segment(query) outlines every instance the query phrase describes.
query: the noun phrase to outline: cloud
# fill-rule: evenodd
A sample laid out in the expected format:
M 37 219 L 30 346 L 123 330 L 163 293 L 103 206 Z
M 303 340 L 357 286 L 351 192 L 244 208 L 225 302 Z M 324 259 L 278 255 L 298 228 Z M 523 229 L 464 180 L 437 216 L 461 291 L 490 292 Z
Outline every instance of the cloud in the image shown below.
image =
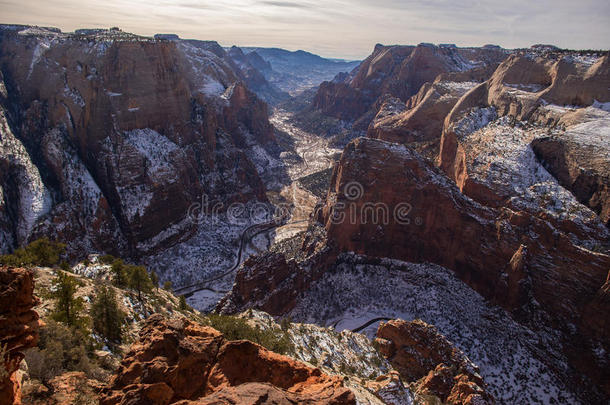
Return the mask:
M 535 43 L 551 43 L 568 48 L 607 48 L 610 35 L 610 2 L 606 0 L 465 0 L 305 0 L 56 0 L 51 3 L 38 0 L 0 0 L 3 22 L 57 26 L 64 30 L 86 27 L 118 26 L 141 35 L 151 35 L 158 32 L 174 32 L 189 38 L 213 39 L 224 45 L 276 46 L 292 50 L 303 49 L 329 56 L 353 59 L 368 57 L 375 43 L 398 44 L 416 44 L 420 42 L 455 43 L 462 46 L 495 43 L 507 47 L 525 47 Z
M 261 1 L 260 3 L 264 5 L 277 7 L 288 8 L 297 8 L 302 9 L 311 8 L 311 6 L 306 4 L 296 3 L 285 1 Z
M 176 5 L 179 7 L 196 9 L 203 10 L 208 10 L 213 9 L 213 6 L 209 5 L 210 4 L 192 3 L 180 3 Z

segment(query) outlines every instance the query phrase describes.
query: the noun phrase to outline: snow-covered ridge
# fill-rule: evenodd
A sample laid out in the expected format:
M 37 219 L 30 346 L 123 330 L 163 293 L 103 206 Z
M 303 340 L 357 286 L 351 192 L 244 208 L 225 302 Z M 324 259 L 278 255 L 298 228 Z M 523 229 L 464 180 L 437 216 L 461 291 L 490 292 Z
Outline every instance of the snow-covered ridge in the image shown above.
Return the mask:
M 498 118 L 494 107 L 472 109 L 453 125 L 455 131 L 465 152 L 469 180 L 485 185 L 499 195 L 509 198 L 509 205 L 517 209 L 537 213 L 544 213 L 561 220 L 568 219 L 593 230 L 600 235 L 607 235 L 608 231 L 593 211 L 579 202 L 573 194 L 560 185 L 557 179 L 546 170 L 536 157 L 531 146 L 532 140 L 553 135 L 572 140 L 582 145 L 588 145 L 606 154 L 606 159 L 610 161 L 610 114 L 596 107 L 583 108 L 586 117 L 585 121 L 564 129 L 547 127 L 526 122 L 516 122 L 509 116 Z M 552 110 L 563 114 L 571 110 L 567 108 L 558 109 L 551 106 Z M 590 248 L 589 241 L 574 241 L 578 244 Z
M 452 126 L 458 136 L 465 136 L 474 132 L 484 127 L 497 118 L 497 113 L 495 107 L 489 107 L 485 108 L 480 108 L 471 110 L 463 117 Z
M 209 97 L 220 97 L 230 85 L 234 79 L 230 75 L 230 69 L 223 60 L 210 50 L 205 48 L 203 44 L 196 45 L 190 42 L 180 41 L 177 46 L 184 54 L 189 62 L 193 73 L 191 78 L 200 92 Z

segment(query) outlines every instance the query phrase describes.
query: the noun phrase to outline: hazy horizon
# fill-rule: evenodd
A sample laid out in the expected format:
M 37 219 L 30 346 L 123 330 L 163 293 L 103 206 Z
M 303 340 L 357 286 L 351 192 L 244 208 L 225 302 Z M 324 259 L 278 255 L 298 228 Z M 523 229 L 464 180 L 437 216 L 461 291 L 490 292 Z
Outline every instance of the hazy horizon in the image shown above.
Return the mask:
M 479 46 L 490 43 L 509 48 L 524 48 L 539 42 L 574 49 L 608 49 L 610 34 L 610 2 L 603 0 L 584 0 L 578 3 L 566 0 L 533 2 L 522 0 L 492 1 L 469 0 L 458 3 L 445 0 L 380 0 L 373 2 L 365 0 L 292 1 L 250 0 L 221 1 L 195 0 L 103 0 L 59 0 L 51 4 L 33 0 L 0 0 L 3 23 L 51 26 L 67 31 L 83 28 L 106 28 L 117 26 L 126 31 L 148 36 L 158 33 L 174 33 L 184 38 L 218 41 L 222 46 L 275 47 L 291 50 L 304 50 L 326 57 L 356 60 L 364 58 L 370 54 L 375 44 L 455 43 L 459 46 Z

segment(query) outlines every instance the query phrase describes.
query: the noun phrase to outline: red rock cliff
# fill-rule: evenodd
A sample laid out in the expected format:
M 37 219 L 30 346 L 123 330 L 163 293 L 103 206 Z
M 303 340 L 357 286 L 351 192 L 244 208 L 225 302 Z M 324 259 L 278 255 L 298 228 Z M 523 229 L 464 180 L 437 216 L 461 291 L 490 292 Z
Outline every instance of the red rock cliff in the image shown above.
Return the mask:
M 355 120 L 368 111 L 379 97 L 387 94 L 405 101 L 418 92 L 424 83 L 433 82 L 441 73 L 445 79 L 462 81 L 471 80 L 486 80 L 500 62 L 506 57 L 506 53 L 500 49 L 440 47 L 429 44 L 421 44 L 417 46 L 389 46 L 377 45 L 371 55 L 361 63 L 353 76 L 342 82 L 326 82 L 321 85 L 313 101 L 313 107 L 326 115 L 349 121 Z
M 38 330 L 40 323 L 38 315 L 32 308 L 38 304 L 38 298 L 34 296 L 34 279 L 32 271 L 21 268 L 0 267 L 0 344 L 5 351 L 5 358 L 0 360 L 0 404 L 21 404 L 21 398 L 20 383 L 16 379 L 15 373 L 24 357 L 23 350 L 36 346 L 38 339 Z

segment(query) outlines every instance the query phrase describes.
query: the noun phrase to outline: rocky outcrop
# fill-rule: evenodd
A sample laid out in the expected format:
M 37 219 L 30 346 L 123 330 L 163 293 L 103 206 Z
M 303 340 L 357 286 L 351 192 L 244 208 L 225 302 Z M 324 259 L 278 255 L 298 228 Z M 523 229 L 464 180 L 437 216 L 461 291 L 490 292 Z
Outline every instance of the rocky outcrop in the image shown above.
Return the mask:
M 537 157 L 548 171 L 558 180 L 561 185 L 572 192 L 580 202 L 590 207 L 606 225 L 610 227 L 610 167 L 608 157 L 608 149 L 597 145 L 587 144 L 577 139 L 571 139 L 569 131 L 561 136 L 552 136 L 535 139 L 532 143 L 533 150 Z
M 267 252 L 249 257 L 238 271 L 232 290 L 217 304 L 217 310 L 224 313 L 237 313 L 249 308 L 254 308 L 275 315 L 285 314 L 293 308 L 297 302 L 300 293 L 306 290 L 312 282 L 319 278 L 336 259 L 336 255 L 333 250 L 323 247 L 319 251 L 315 251 L 319 247 L 319 241 L 306 241 L 302 247 L 303 251 L 299 253 L 301 261 L 280 252 Z
M 410 322 L 399 319 L 381 323 L 376 333 L 376 341 L 379 345 L 381 352 L 401 374 L 406 381 L 416 381 L 424 377 L 437 366 L 442 363 L 449 367 L 469 373 L 477 372 L 475 367 L 462 352 L 445 339 L 434 327 L 418 320 Z
M 438 156 L 444 120 L 455 104 L 463 95 L 477 84 L 476 82 L 451 82 L 438 80 L 433 83 L 426 83 L 420 88 L 419 92 L 404 103 L 400 99 L 392 98 L 383 103 L 381 108 L 367 130 L 367 137 L 398 143 L 406 144 L 433 160 Z
M 329 376 L 286 357 L 276 354 L 248 341 L 228 341 L 215 329 L 198 325 L 185 320 L 167 320 L 153 314 L 142 328 L 139 341 L 134 344 L 123 360 L 120 368 L 102 394 L 101 404 L 121 404 L 134 403 L 167 404 L 173 403 L 186 404 L 238 403 L 280 403 L 287 402 L 333 404 L 356 404 L 352 392 L 342 386 L 342 378 Z
M 23 351 L 36 345 L 38 340 L 38 331 L 40 324 L 38 315 L 32 308 L 39 303 L 38 299 L 34 294 L 34 277 L 32 271 L 21 268 L 0 267 L 0 350 L 3 356 L 0 360 L 0 404 L 21 404 L 21 394 L 20 383 L 15 375 L 24 356 Z
M 280 253 L 267 253 L 249 257 L 244 263 L 244 267 L 252 271 L 238 271 L 231 299 L 225 297 L 219 304 L 218 308 L 223 308 L 226 302 L 230 301 L 232 309 L 224 308 L 224 312 L 234 312 L 251 303 L 260 302 L 261 304 L 257 309 L 273 314 L 280 313 L 282 307 L 294 305 L 299 289 L 279 288 L 287 280 L 292 279 L 296 274 L 298 278 L 298 266 L 294 260 L 290 261 L 286 256 Z M 274 277 L 266 277 L 272 273 Z
M 413 401 L 413 397 L 409 389 L 407 389 L 401 378 L 400 374 L 394 370 L 386 375 L 379 376 L 375 381 L 366 382 L 366 386 L 368 390 L 374 392 L 375 396 L 381 400 L 385 405 L 398 405 L 412 403 Z
M 207 42 L 154 40 L 117 31 L 98 30 L 69 34 L 39 28 L 3 26 L 0 32 L 3 95 L 2 140 L 11 135 L 22 145 L 23 154 L 34 170 L 19 169 L 14 157 L 16 148 L 3 149 L 18 180 L 2 183 L 3 195 L 8 196 L 10 224 L 3 233 L 5 251 L 43 234 L 69 243 L 69 253 L 100 251 L 136 256 L 165 248 L 192 235 L 197 228 L 187 217 L 189 207 L 207 194 L 211 205 L 253 200 L 266 201 L 265 188 L 247 154 L 252 145 L 275 148 L 273 127 L 269 124 L 267 106 L 240 81 L 246 78 L 222 48 Z M 27 189 L 38 190 L 28 178 L 39 176 L 40 190 L 34 196 Z M 28 198 L 39 202 L 30 209 L 18 202 Z M 18 234 L 23 229 L 24 235 L 9 240 L 9 236 Z
M 321 84 L 313 102 L 313 108 L 319 110 L 324 114 L 347 121 L 355 121 L 372 108 L 378 98 L 387 94 L 405 101 L 418 92 L 424 83 L 433 82 L 439 75 L 444 74 L 445 80 L 456 81 L 482 81 L 487 79 L 493 70 L 506 56 L 505 51 L 496 49 L 475 48 L 439 47 L 428 44 L 421 44 L 417 46 L 385 46 L 377 44 L 371 55 L 364 61 L 353 74 L 341 82 L 326 82 Z M 364 130 L 369 125 L 370 119 L 364 124 Z M 376 115 L 374 110 L 371 118 Z
M 380 351 L 400 373 L 404 380 L 410 382 L 416 382 L 418 393 L 439 397 L 444 403 L 453 404 L 494 404 L 493 396 L 485 391 L 486 386 L 476 366 L 458 349 L 454 346 L 432 326 L 418 320 L 410 322 L 399 320 L 392 320 L 379 326 L 376 341 L 379 345 Z

